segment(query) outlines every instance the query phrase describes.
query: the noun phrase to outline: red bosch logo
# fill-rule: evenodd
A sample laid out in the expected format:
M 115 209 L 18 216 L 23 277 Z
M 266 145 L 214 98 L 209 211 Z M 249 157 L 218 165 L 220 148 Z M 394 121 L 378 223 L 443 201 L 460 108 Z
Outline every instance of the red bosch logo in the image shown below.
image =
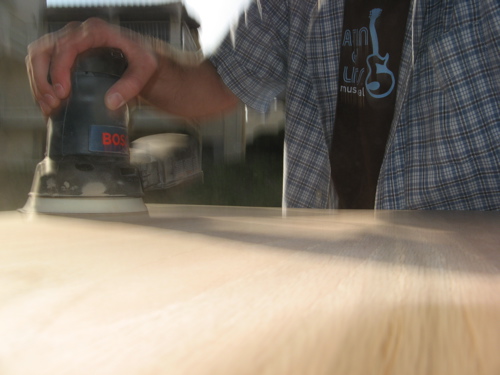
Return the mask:
M 118 126 L 92 125 L 90 129 L 89 140 L 89 152 L 106 153 L 128 154 L 129 149 L 128 144 L 129 140 L 126 128 Z
M 122 134 L 103 132 L 102 135 L 102 144 L 106 146 L 108 145 L 121 146 L 126 146 L 127 144 L 127 140 L 126 135 Z

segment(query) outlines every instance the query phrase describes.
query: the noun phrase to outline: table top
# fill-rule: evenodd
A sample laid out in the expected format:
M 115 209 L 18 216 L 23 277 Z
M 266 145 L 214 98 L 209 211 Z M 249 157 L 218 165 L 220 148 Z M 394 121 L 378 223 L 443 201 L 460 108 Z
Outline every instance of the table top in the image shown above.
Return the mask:
M 67 217 L 0 212 L 0 375 L 202 374 L 437 374 L 500 374 L 500 212 L 289 210 L 284 214 L 281 209 L 202 206 L 148 205 L 149 215 Z

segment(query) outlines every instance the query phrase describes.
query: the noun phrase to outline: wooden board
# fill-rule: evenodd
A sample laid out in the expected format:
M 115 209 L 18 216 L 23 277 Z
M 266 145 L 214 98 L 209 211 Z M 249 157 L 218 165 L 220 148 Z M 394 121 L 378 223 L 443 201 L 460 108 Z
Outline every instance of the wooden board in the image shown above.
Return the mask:
M 0 213 L 0 375 L 214 374 L 396 374 L 401 375 L 500 374 L 500 212 L 422 212 L 289 210 L 285 216 L 279 209 L 149 205 L 150 216 L 76 218 L 47 216 L 29 216 L 14 212 Z

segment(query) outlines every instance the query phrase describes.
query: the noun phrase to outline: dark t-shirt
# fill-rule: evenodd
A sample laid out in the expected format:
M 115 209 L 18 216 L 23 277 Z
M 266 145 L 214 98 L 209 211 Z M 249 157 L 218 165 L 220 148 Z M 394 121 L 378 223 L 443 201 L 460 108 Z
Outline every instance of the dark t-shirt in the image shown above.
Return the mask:
M 331 160 L 333 181 L 339 200 L 339 208 L 373 208 L 378 177 L 393 116 L 396 94 L 396 84 L 406 23 L 409 9 L 410 0 L 346 0 L 343 29 L 343 35 L 339 71 L 339 92 L 336 119 L 330 156 Z

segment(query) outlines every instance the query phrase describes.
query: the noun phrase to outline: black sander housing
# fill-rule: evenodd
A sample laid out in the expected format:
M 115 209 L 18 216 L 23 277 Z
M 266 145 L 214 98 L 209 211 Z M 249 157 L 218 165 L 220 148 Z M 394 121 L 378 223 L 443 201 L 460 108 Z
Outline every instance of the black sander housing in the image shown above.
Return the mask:
M 136 167 L 130 165 L 130 157 L 128 133 L 129 111 L 126 105 L 117 110 L 109 110 L 104 103 L 104 97 L 109 88 L 119 79 L 127 67 L 127 60 L 120 50 L 108 48 L 99 48 L 90 50 L 78 56 L 71 74 L 71 82 L 72 88 L 70 96 L 48 120 L 46 156 L 37 166 L 30 194 L 27 203 L 21 211 L 26 212 L 59 213 L 130 213 L 147 211 L 142 199 L 143 193 L 140 175 Z

